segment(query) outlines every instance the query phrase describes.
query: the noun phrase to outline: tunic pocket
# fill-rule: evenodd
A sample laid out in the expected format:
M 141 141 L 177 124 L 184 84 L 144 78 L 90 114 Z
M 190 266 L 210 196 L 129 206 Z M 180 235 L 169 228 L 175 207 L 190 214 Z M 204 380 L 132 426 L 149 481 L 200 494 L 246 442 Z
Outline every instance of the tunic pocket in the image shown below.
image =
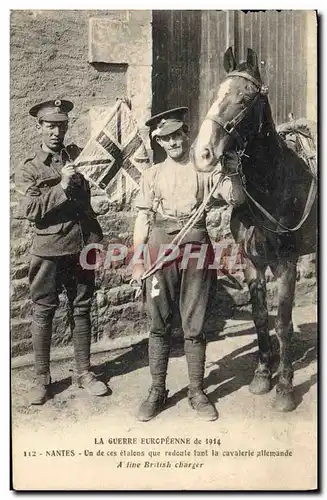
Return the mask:
M 50 175 L 45 175 L 38 177 L 37 182 L 36 181 L 37 187 L 42 191 L 40 192 L 45 192 L 47 191 L 52 187 L 58 184 L 61 180 L 61 176 L 58 174 L 59 175 L 54 175 L 48 176 Z

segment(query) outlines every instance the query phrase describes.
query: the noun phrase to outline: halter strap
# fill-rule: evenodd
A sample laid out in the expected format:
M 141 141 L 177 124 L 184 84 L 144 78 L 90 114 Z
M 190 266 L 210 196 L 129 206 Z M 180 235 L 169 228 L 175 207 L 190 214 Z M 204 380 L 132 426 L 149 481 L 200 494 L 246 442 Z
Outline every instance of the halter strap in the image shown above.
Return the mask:
M 243 139 L 236 129 L 237 124 L 243 119 L 243 115 L 238 121 L 238 119 L 240 112 L 232 121 L 224 123 L 218 116 L 212 115 L 207 115 L 207 117 L 206 118 L 211 120 L 215 122 L 223 128 L 229 135 L 233 135 L 237 141 L 241 149 L 244 147 L 244 141 Z M 241 112 L 242 113 L 245 111 L 247 113 L 248 109 L 247 108 Z
M 227 75 L 226 79 L 232 77 L 240 77 L 253 83 L 257 88 L 257 92 L 256 94 L 248 106 L 240 111 L 232 120 L 228 122 L 224 122 L 221 118 L 215 115 L 208 114 L 205 119 L 209 119 L 220 125 L 229 135 L 234 137 L 237 141 L 239 145 L 240 149 L 244 149 L 245 145 L 245 141 L 236 129 L 236 128 L 241 122 L 260 98 L 260 97 L 268 94 L 268 87 L 264 85 L 256 79 L 250 75 L 246 73 L 237 71 L 233 71 Z M 260 119 L 259 128 L 260 130 L 262 116 Z M 262 115 L 262 109 L 261 112 Z
M 297 225 L 293 227 L 288 227 L 277 220 L 259 203 L 253 198 L 246 188 L 246 182 L 242 171 L 241 162 L 241 155 L 244 154 L 245 146 L 245 141 L 237 131 L 236 128 L 254 105 L 262 96 L 266 96 L 268 93 L 268 87 L 263 84 L 249 74 L 237 71 L 230 72 L 226 78 L 235 77 L 240 77 L 253 83 L 257 88 L 257 92 L 256 94 L 248 106 L 240 111 L 230 122 L 224 122 L 219 116 L 211 115 L 207 115 L 206 118 L 215 122 L 223 128 L 229 135 L 234 136 L 239 144 L 241 149 L 238 153 L 240 162 L 239 166 L 241 167 L 237 172 L 240 176 L 243 190 L 245 194 L 266 218 L 279 229 L 276 231 L 270 228 L 264 227 L 271 232 L 280 233 L 295 232 L 299 230 L 307 219 L 310 213 L 317 194 L 317 185 L 314 179 L 312 180 L 305 206 L 301 219 Z M 262 116 L 260 119 L 259 128 L 261 127 L 262 123 L 261 124 Z
M 288 227 L 283 224 L 279 221 L 274 218 L 266 209 L 253 198 L 247 190 L 241 177 L 243 191 L 246 195 L 254 204 L 267 219 L 275 225 L 281 229 L 276 231 L 263 225 L 263 227 L 267 230 L 271 232 L 278 233 L 282 233 L 295 232 L 299 230 L 307 219 L 310 213 L 317 194 L 317 186 L 316 182 L 314 178 L 312 179 L 306 203 L 301 219 L 297 225 L 293 227 Z
M 227 75 L 227 78 L 235 76 L 244 78 L 245 79 L 251 82 L 261 91 L 261 90 L 263 86 L 259 81 L 250 75 L 249 74 L 237 71 L 233 71 Z

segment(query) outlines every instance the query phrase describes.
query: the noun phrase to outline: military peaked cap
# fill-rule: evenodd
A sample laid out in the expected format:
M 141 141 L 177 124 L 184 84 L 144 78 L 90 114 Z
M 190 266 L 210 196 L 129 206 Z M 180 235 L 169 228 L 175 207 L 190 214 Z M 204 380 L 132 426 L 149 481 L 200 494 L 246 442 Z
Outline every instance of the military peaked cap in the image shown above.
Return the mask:
M 40 103 L 32 107 L 29 112 L 30 115 L 37 118 L 39 122 L 42 120 L 53 122 L 68 121 L 68 114 L 73 108 L 73 103 L 69 101 L 65 100 L 56 99 Z
M 152 128 L 151 135 L 152 139 L 156 136 L 161 137 L 172 133 L 180 129 L 184 124 L 184 116 L 188 109 L 187 107 L 177 107 L 158 114 L 151 117 L 145 124 Z

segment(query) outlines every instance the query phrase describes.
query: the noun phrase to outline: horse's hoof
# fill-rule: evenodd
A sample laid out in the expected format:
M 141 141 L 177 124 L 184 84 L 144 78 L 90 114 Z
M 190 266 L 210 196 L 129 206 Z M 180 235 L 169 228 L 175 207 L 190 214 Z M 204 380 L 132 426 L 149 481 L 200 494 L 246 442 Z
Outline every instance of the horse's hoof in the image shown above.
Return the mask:
M 258 395 L 262 395 L 268 393 L 271 389 L 271 374 L 269 370 L 266 370 L 262 371 L 256 371 L 252 380 L 249 386 L 249 391 L 253 394 Z
M 280 388 L 278 385 L 276 388 L 276 395 L 273 404 L 274 409 L 279 412 L 288 412 L 292 411 L 296 408 L 296 404 L 294 394 L 294 389 L 292 386 L 288 388 Z

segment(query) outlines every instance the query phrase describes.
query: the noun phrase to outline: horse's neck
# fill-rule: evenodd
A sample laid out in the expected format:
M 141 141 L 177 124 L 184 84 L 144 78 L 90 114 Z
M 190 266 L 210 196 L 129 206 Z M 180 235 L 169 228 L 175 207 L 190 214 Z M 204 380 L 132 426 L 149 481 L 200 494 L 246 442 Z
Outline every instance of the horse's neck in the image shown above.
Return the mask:
M 282 147 L 280 139 L 277 133 L 273 122 L 267 122 L 263 124 L 261 131 L 256 134 L 249 142 L 246 152 L 249 158 L 247 163 L 251 166 L 248 170 L 249 180 L 251 180 L 251 175 L 255 175 L 255 177 L 269 180 L 269 183 L 275 179 L 280 178 L 281 174 L 282 162 L 280 161 L 282 154 Z
M 245 152 L 249 158 L 245 157 L 243 170 L 246 178 L 249 193 L 276 218 L 291 227 L 298 223 L 306 205 L 309 190 L 312 180 L 310 174 L 306 172 L 302 165 L 302 161 L 294 152 L 289 149 L 283 140 L 278 134 L 271 116 L 271 112 L 268 104 L 267 114 L 264 118 L 261 130 L 252 137 Z M 256 213 L 256 208 L 252 208 Z
M 248 157 L 244 163 L 244 171 L 250 193 L 275 215 L 288 213 L 291 218 L 293 212 L 288 209 L 296 198 L 300 204 L 305 203 L 307 194 L 311 180 L 308 175 L 304 176 L 304 170 L 301 166 L 301 160 L 291 151 L 287 147 L 283 140 L 278 134 L 272 120 L 263 123 L 262 131 L 257 133 L 249 142 L 246 152 Z M 301 183 L 303 189 L 298 190 Z

